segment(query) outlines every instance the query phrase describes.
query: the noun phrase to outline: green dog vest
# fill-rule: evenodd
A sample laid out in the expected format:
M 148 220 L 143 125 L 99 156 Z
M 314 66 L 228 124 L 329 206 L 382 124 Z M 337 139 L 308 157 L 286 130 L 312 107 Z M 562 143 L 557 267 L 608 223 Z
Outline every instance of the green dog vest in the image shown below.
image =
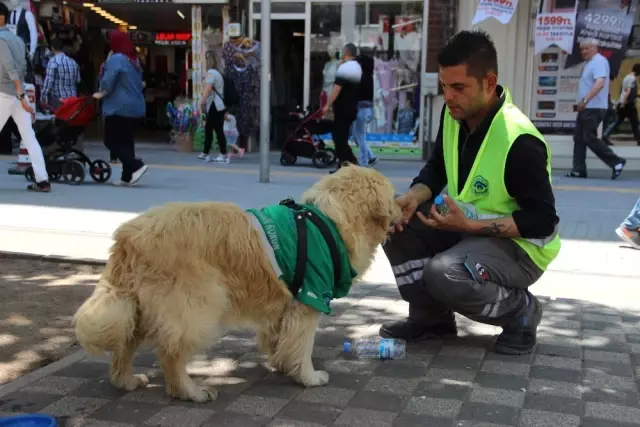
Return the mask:
M 306 267 L 302 286 L 295 297 L 298 301 L 326 314 L 331 314 L 330 303 L 332 299 L 346 296 L 357 273 L 350 264 L 345 246 L 335 224 L 323 213 L 313 205 L 305 204 L 299 206 L 311 212 L 321 219 L 328 227 L 337 245 L 340 259 L 340 278 L 338 283 L 334 283 L 334 267 L 329 247 L 319 229 L 309 220 L 305 221 L 307 230 L 307 251 Z M 278 277 L 290 287 L 294 278 L 296 265 L 298 244 L 298 234 L 294 217 L 297 213 L 287 206 L 279 205 L 272 205 L 259 209 L 247 209 L 254 226 L 261 232 L 267 250 L 267 254 Z

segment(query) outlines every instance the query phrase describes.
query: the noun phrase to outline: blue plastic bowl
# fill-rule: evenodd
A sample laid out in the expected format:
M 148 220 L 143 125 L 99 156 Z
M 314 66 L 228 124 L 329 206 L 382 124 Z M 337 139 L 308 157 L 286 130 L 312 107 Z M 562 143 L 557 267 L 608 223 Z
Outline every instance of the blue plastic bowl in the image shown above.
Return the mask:
M 57 427 L 57 423 L 56 419 L 52 417 L 47 415 L 34 414 L 32 415 L 23 415 L 4 418 L 0 418 L 0 427 Z

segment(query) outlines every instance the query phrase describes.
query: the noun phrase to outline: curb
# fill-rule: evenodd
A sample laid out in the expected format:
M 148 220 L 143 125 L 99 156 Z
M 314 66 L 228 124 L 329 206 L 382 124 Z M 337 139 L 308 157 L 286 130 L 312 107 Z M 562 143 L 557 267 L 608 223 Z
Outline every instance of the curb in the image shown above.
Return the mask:
M 0 398 L 25 387 L 43 378 L 61 370 L 73 364 L 86 358 L 88 354 L 83 350 L 79 350 L 74 353 L 52 363 L 13 380 L 3 385 L 0 385 Z
M 41 261 L 55 262 L 81 265 L 104 266 L 106 265 L 106 261 L 102 260 L 87 258 L 83 258 L 69 257 L 57 255 L 41 255 L 29 253 L 16 252 L 0 251 L 0 258 L 9 259 L 21 259 Z

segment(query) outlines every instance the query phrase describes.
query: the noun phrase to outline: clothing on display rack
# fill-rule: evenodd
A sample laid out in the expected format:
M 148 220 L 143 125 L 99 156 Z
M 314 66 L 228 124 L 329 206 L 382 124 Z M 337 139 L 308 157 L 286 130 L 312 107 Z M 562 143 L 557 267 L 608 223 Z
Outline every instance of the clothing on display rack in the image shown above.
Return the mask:
M 240 100 L 236 114 L 237 126 L 239 134 L 245 137 L 255 134 L 259 126 L 259 111 L 260 43 L 246 38 L 237 38 L 225 43 L 222 54 L 225 68 L 225 76 L 233 81 Z
M 393 112 L 397 105 L 397 94 L 391 91 L 396 85 L 397 79 L 395 69 L 398 64 L 396 60 L 384 61 L 376 58 L 374 69 L 374 95 L 375 125 L 373 126 L 376 131 L 382 133 L 391 133 L 393 130 Z
M 340 65 L 340 61 L 337 57 L 337 49 L 332 45 L 328 45 L 327 52 L 329 56 L 329 60 L 325 65 L 322 72 L 323 76 L 323 88 L 321 92 L 320 98 L 320 102 L 321 108 L 325 106 L 331 93 L 335 79 L 335 75 L 338 67 Z
M 36 20 L 32 12 L 23 6 L 23 2 L 20 0 L 11 0 L 12 11 L 10 12 L 9 19 L 7 26 L 11 30 L 23 40 L 26 45 L 29 59 L 34 57 L 38 41 L 38 30 Z

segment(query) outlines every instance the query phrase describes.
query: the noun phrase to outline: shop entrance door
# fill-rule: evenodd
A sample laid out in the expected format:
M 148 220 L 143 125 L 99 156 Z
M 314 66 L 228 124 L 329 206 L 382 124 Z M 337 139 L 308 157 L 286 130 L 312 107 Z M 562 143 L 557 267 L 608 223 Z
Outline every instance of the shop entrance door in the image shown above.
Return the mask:
M 272 110 L 280 110 L 284 112 L 291 112 L 299 108 L 304 109 L 304 69 L 304 20 L 274 20 L 271 24 L 271 102 Z M 259 41 L 261 32 L 261 21 L 256 21 L 255 39 Z
M 309 104 L 310 63 L 309 59 L 310 43 L 309 39 L 310 21 L 306 13 L 274 13 L 272 10 L 271 20 L 271 149 L 280 149 L 292 125 L 290 113 L 300 109 L 304 110 Z M 253 24 L 250 28 L 250 37 L 259 41 L 261 37 L 261 15 L 253 12 Z

